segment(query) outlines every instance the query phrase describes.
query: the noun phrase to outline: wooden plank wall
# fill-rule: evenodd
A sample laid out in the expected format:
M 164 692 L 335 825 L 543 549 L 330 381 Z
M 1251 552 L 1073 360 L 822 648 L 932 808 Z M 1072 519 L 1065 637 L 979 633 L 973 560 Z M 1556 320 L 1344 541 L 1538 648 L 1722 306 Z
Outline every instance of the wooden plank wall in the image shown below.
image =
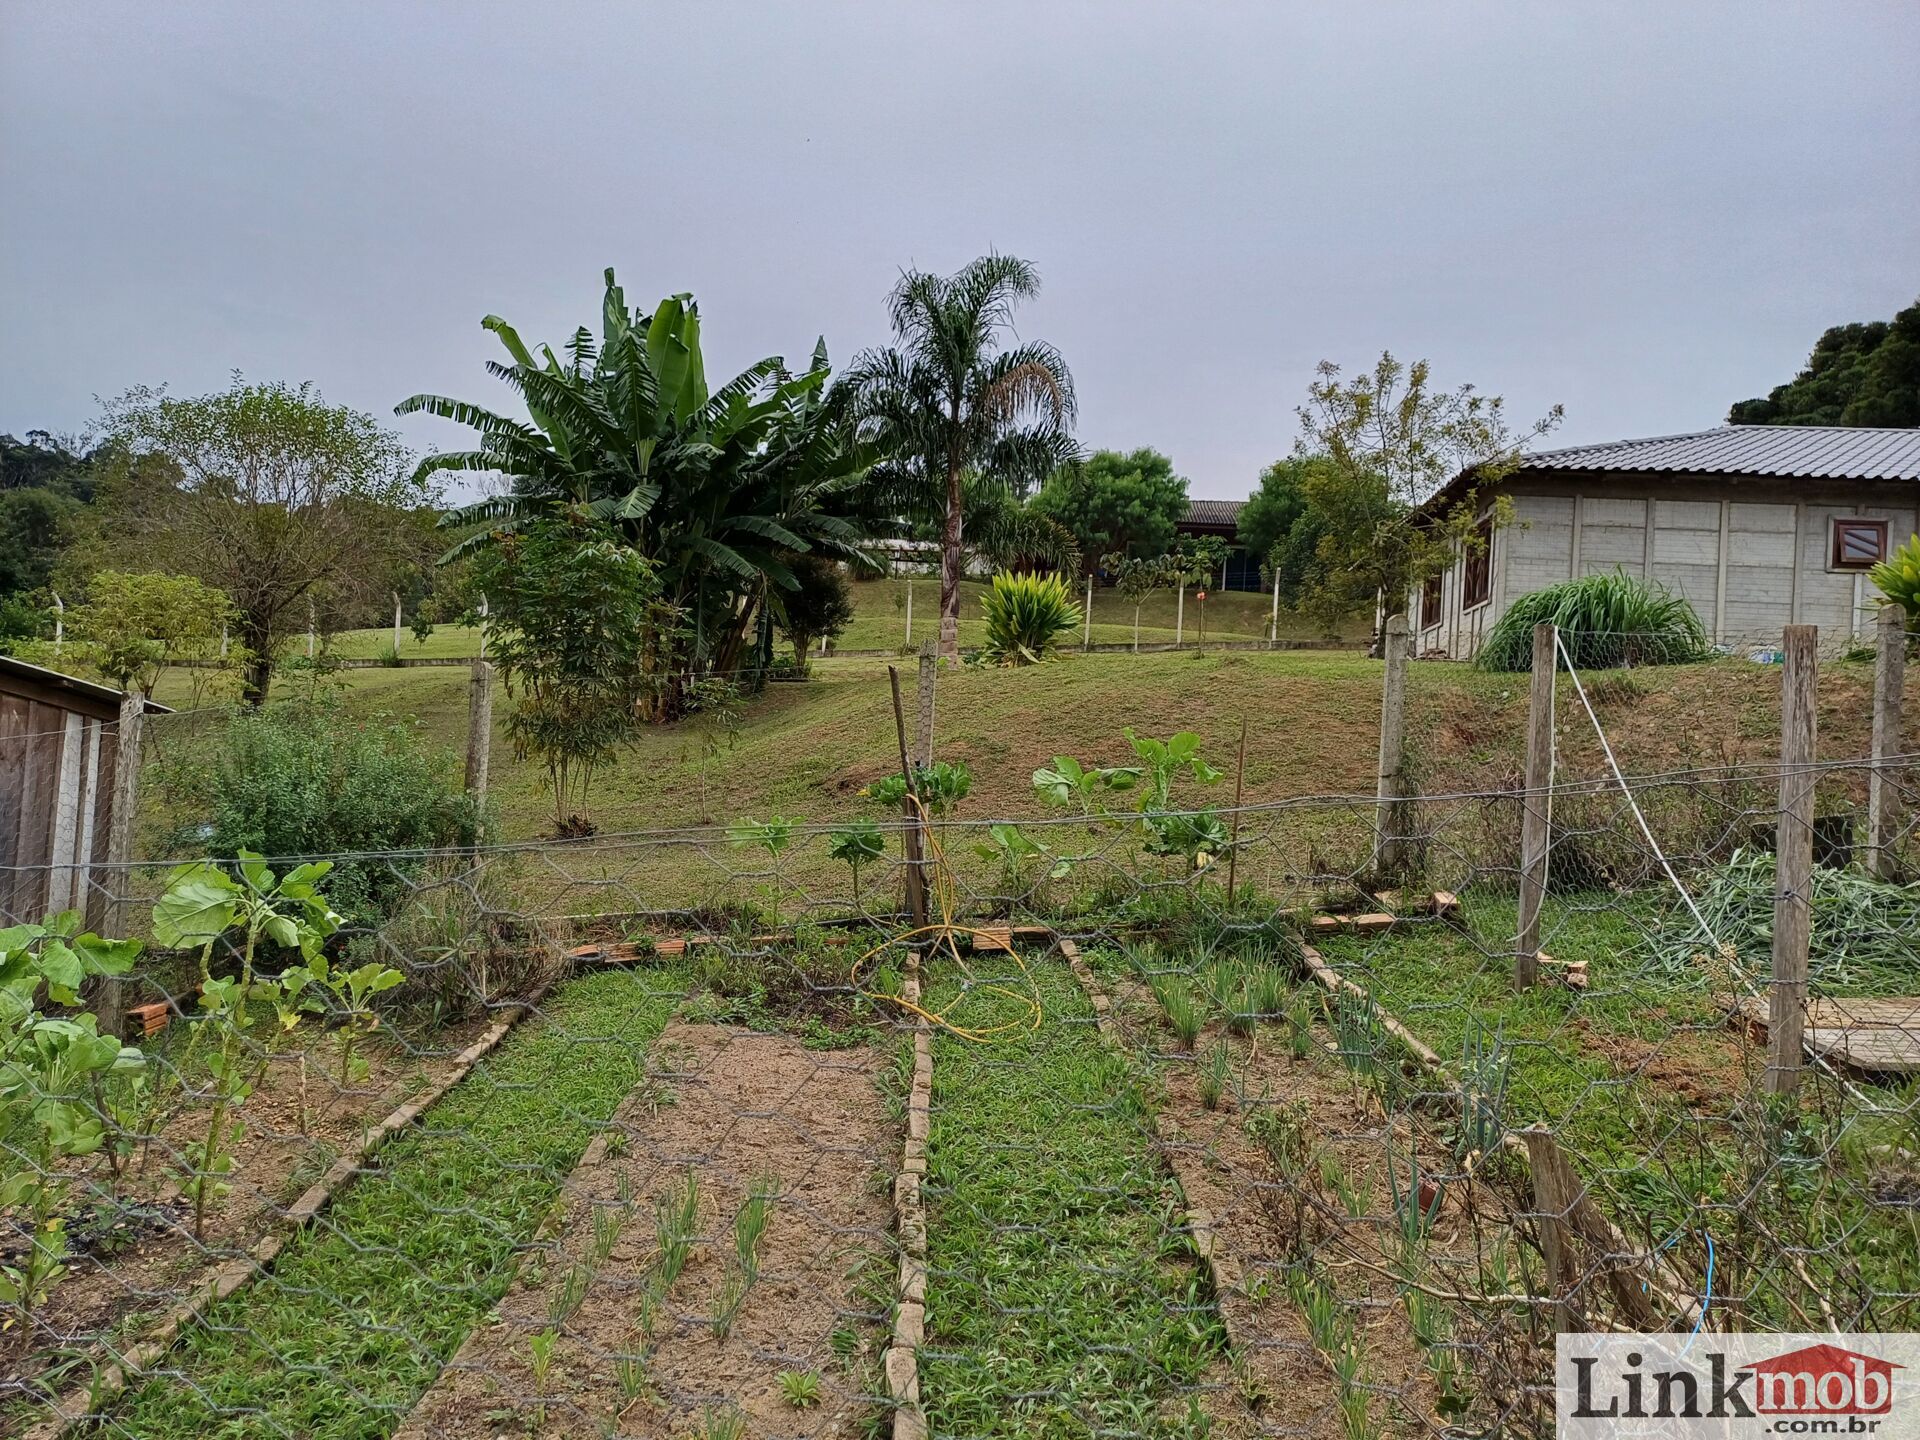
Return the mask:
M 53 704 L 42 698 L 0 693 L 0 924 L 34 921 L 59 910 L 82 907 L 91 923 L 103 913 L 111 877 L 93 875 L 89 866 L 103 859 L 111 817 L 115 722 Z

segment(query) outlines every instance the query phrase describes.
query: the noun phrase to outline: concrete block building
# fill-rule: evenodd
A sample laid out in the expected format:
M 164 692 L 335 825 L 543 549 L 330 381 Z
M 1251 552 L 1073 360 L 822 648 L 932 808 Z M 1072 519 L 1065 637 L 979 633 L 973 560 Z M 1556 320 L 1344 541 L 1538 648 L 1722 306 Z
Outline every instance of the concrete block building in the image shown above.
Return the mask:
M 1776 642 L 1788 623 L 1817 624 L 1825 647 L 1870 630 L 1876 605 L 1866 571 L 1914 533 L 1920 498 L 1920 429 L 1765 426 L 1728 426 L 1701 432 L 1536 453 L 1495 487 L 1481 487 L 1477 501 L 1488 509 L 1498 493 L 1512 497 L 1516 523 L 1495 532 L 1486 519 L 1487 549 L 1459 560 L 1413 599 L 1417 654 L 1466 659 L 1475 653 L 1485 632 L 1517 597 L 1558 581 L 1616 569 L 1656 581 L 1690 601 L 1716 642 L 1732 647 Z M 1475 488 L 1471 474 L 1463 474 L 1428 502 L 1429 510 L 1444 510 Z

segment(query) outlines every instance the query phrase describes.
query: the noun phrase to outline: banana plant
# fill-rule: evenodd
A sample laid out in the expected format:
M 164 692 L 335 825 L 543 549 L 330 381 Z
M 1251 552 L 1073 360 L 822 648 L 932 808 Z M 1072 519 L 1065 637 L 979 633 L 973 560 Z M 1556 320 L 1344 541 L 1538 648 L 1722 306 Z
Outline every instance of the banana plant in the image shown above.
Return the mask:
M 100 1080 L 111 1073 L 136 1071 L 145 1064 L 142 1052 L 98 1031 L 94 1014 L 50 1015 L 38 1008 L 42 989 L 53 1004 L 75 1006 L 85 979 L 127 973 L 142 949 L 138 941 L 111 941 L 81 930 L 78 915 L 67 911 L 38 925 L 19 925 L 0 930 L 0 1142 L 16 1163 L 0 1182 L 0 1209 L 24 1215 L 28 1234 L 26 1251 L 17 1264 L 0 1266 L 0 1303 L 31 1313 L 43 1305 L 66 1269 L 65 1214 L 72 1182 L 63 1162 L 96 1153 L 110 1142 Z
M 194 1029 L 189 1058 L 206 1034 L 214 1047 L 204 1062 L 211 1078 L 209 1120 L 203 1137 L 185 1148 L 190 1166 L 186 1191 L 193 1201 L 195 1238 L 203 1238 L 208 1201 L 225 1194 L 235 1146 L 245 1131 L 238 1114 L 254 1090 L 270 1056 L 273 1040 L 291 1032 L 298 1022 L 298 997 L 310 979 L 314 962 L 325 963 L 321 946 L 343 923 L 318 890 L 332 862 L 303 863 L 278 878 L 260 855 L 242 850 L 232 873 L 210 861 L 193 862 L 173 870 L 153 911 L 154 943 L 172 949 L 199 948 L 202 1016 Z M 290 967 L 277 979 L 260 978 L 255 969 L 261 941 L 300 952 L 306 964 Z M 240 971 L 237 977 L 213 977 L 213 948 L 237 930 Z M 279 1022 L 266 1045 L 252 1043 L 249 1034 L 258 1004 L 271 1004 Z

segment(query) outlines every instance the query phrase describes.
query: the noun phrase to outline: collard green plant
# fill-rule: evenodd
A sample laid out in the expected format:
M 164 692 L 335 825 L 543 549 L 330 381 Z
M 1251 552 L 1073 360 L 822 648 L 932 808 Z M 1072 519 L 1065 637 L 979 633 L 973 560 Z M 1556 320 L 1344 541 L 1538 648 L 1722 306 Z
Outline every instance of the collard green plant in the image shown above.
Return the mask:
M 860 873 L 862 865 L 883 859 L 885 852 L 884 834 L 872 820 L 859 819 L 830 832 L 829 857 L 849 865 L 852 871 L 854 903 L 857 908 L 860 903 Z
M 205 1134 L 184 1148 L 189 1167 L 185 1191 L 193 1203 L 195 1237 L 203 1239 L 208 1202 L 225 1193 L 233 1147 L 245 1130 L 239 1114 L 259 1081 L 277 1035 L 291 1031 L 299 1021 L 298 999 L 325 941 L 342 923 L 318 888 L 332 867 L 328 861 L 303 864 L 278 877 L 259 855 L 242 851 L 232 874 L 210 861 L 191 862 L 172 871 L 152 915 L 154 944 L 170 949 L 198 949 L 201 984 L 200 1010 L 186 1060 L 202 1050 L 210 1081 L 204 1097 L 210 1104 Z M 279 979 L 262 978 L 255 971 L 265 945 L 300 952 L 306 964 L 289 968 Z M 238 976 L 214 976 L 213 950 L 237 931 Z M 258 1005 L 273 1008 L 279 1024 L 264 1044 L 252 1039 Z
M 938 819 L 950 816 L 959 803 L 971 792 L 971 770 L 962 762 L 935 761 L 927 766 L 915 766 L 915 790 L 927 811 Z M 864 797 L 889 807 L 899 807 L 906 794 L 906 781 L 899 773 L 871 783 L 860 792 Z
M 985 657 L 1002 664 L 1019 665 L 1040 663 L 1052 653 L 1060 636 L 1081 626 L 1082 612 L 1067 583 L 1057 575 L 996 573 L 981 600 L 986 623 Z
M 360 1082 L 369 1072 L 368 1062 L 354 1053 L 358 1040 L 379 1030 L 380 1017 L 371 1005 L 372 997 L 403 984 L 403 972 L 376 962 L 368 962 L 350 970 L 332 965 L 323 951 L 316 951 L 305 965 L 288 969 L 280 978 L 282 989 L 291 993 L 305 992 L 300 1008 L 324 1014 L 339 1055 L 339 1080 L 342 1087 Z
M 0 928 L 0 1142 L 11 1161 L 0 1181 L 0 1209 L 16 1215 L 25 1234 L 25 1249 L 15 1263 L 0 1265 L 0 1304 L 31 1314 L 41 1307 L 66 1270 L 65 1211 L 72 1186 L 67 1161 L 95 1153 L 110 1142 L 100 1080 L 110 1073 L 136 1071 L 145 1063 L 142 1052 L 100 1032 L 92 1013 L 52 1015 L 39 1008 L 42 991 L 55 1006 L 78 1006 L 80 986 L 89 978 L 125 974 L 141 951 L 138 941 L 109 941 L 81 929 L 78 915 L 68 911 L 41 923 Z
M 766 852 L 771 863 L 771 873 L 768 886 L 774 922 L 779 923 L 782 895 L 780 869 L 780 857 L 795 842 L 797 820 L 775 815 L 764 822 L 748 817 L 729 826 L 727 831 L 729 842 L 737 848 L 758 848 Z
M 1035 869 L 1043 870 L 1046 878 L 1059 879 L 1071 872 L 1072 862 L 1064 857 L 1053 857 L 1047 847 L 1028 836 L 1012 823 L 998 822 L 988 826 L 988 839 L 974 846 L 975 854 L 999 865 L 1001 883 L 1010 900 L 1019 899 L 1028 889 L 1028 871 Z
M 1532 667 L 1532 631 L 1538 623 L 1552 623 L 1560 630 L 1560 640 L 1575 667 L 1582 670 L 1653 664 L 1681 664 L 1701 661 L 1711 655 L 1710 635 L 1689 601 L 1660 586 L 1617 570 L 1585 576 L 1545 587 L 1516 599 L 1489 631 L 1475 660 L 1482 670 L 1525 671 Z

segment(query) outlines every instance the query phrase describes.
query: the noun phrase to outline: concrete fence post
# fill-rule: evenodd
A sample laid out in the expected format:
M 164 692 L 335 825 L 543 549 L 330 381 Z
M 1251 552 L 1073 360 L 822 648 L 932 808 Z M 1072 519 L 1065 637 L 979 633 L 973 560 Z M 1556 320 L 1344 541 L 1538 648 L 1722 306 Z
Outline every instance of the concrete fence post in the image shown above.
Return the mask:
M 1513 981 L 1515 989 L 1529 989 L 1538 982 L 1541 915 L 1548 879 L 1553 765 L 1555 685 L 1557 669 L 1556 627 L 1542 622 L 1533 629 L 1528 735 L 1523 798 L 1521 876 Z
M 1094 578 L 1090 573 L 1086 578 L 1083 623 L 1083 650 L 1090 650 Z
M 493 667 L 484 658 L 475 658 L 471 668 L 469 707 L 469 727 L 466 752 L 465 787 L 478 807 L 484 806 L 489 782 Z
M 1373 869 L 1378 884 L 1399 884 L 1409 868 L 1411 819 L 1405 771 L 1406 694 L 1409 669 L 1409 626 L 1405 614 L 1396 614 L 1388 619 L 1385 630 L 1384 673 L 1378 754 L 1376 829 Z
M 122 696 L 115 748 L 106 854 L 107 873 L 111 899 L 104 917 L 103 932 L 112 939 L 130 938 L 133 927 L 132 873 L 130 865 L 139 799 L 139 782 L 142 765 L 145 698 L 135 690 Z M 93 998 L 99 1033 L 121 1037 L 125 1024 L 125 983 L 122 977 L 112 976 L 101 978 Z
M 1176 627 L 1175 647 L 1179 649 L 1183 642 L 1184 610 L 1184 595 L 1185 585 L 1184 580 L 1179 586 L 1177 592 Z
M 1812 625 L 1786 626 L 1783 649 L 1781 744 L 1776 853 L 1776 887 L 1769 1000 L 1769 1057 L 1764 1086 L 1769 1094 L 1789 1094 L 1800 1084 L 1808 983 L 1816 744 L 1817 627 Z
M 1890 604 L 1881 608 L 1876 625 L 1876 660 L 1871 745 L 1873 764 L 1869 777 L 1868 820 L 1868 868 L 1873 875 L 1886 881 L 1896 878 L 1899 870 L 1896 847 L 1904 820 L 1903 796 L 1891 760 L 1904 753 L 1902 709 L 1906 645 L 1905 612 L 1900 606 Z

